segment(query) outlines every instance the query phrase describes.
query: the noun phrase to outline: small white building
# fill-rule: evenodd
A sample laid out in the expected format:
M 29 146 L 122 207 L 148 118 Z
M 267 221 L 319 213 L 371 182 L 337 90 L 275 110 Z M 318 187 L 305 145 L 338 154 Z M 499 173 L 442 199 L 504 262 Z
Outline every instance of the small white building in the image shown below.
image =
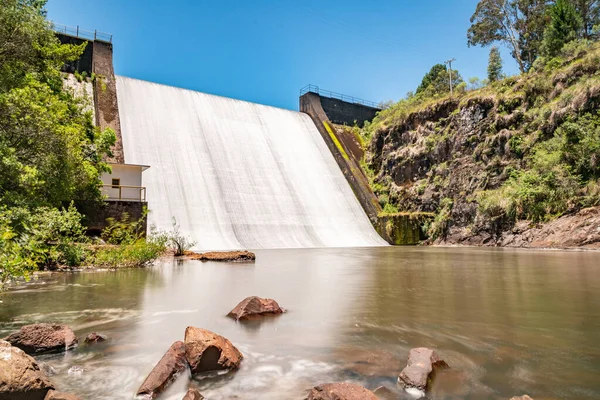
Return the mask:
M 110 173 L 103 173 L 101 177 L 102 183 L 102 193 L 107 196 L 107 201 L 113 201 L 146 202 L 146 189 L 142 184 L 142 173 L 150 167 L 143 165 L 127 164 L 109 163 L 112 170 Z

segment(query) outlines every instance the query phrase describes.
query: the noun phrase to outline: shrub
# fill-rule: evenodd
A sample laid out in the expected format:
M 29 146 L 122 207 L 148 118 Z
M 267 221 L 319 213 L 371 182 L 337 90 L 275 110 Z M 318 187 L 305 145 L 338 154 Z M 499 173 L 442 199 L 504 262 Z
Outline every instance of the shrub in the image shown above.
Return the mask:
M 166 240 L 167 245 L 173 250 L 175 256 L 180 256 L 184 255 L 186 251 L 190 250 L 190 249 L 197 243 L 190 238 L 181 234 L 179 225 L 177 223 L 175 218 L 173 218 L 172 223 L 172 230 L 168 232 L 163 233 L 163 236 Z
M 107 219 L 108 225 L 103 230 L 100 237 L 109 244 L 132 244 L 144 237 L 145 233 L 144 225 L 147 215 L 147 209 L 144 209 L 141 218 L 135 221 L 131 221 L 129 213 L 123 213 L 121 219 L 109 218 Z
M 450 223 L 453 205 L 453 200 L 449 198 L 444 198 L 440 203 L 440 209 L 429 226 L 427 230 L 427 234 L 431 239 L 435 239 L 441 237 L 445 237 Z
M 149 265 L 164 253 L 165 249 L 165 244 L 147 239 L 141 239 L 133 243 L 120 245 L 112 245 L 102 246 L 96 249 L 93 261 L 95 266 L 112 268 L 125 267 L 144 267 Z

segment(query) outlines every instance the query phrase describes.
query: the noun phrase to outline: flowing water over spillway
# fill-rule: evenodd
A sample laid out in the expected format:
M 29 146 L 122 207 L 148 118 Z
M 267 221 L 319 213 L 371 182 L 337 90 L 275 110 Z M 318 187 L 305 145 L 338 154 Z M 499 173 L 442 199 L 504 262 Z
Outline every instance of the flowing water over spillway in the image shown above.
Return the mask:
M 143 182 L 146 187 L 150 212 L 149 223 L 160 229 L 170 229 L 173 216 L 180 225 L 182 232 L 197 240 L 197 249 L 276 248 L 373 246 L 386 244 L 374 230 L 326 145 L 309 116 L 301 113 L 117 76 L 117 85 L 125 158 L 126 163 L 152 166 L 144 173 Z
M 16 331 L 22 325 L 38 322 L 65 323 L 72 326 L 81 341 L 77 349 L 61 354 L 37 355 L 36 359 L 51 366 L 57 374 L 51 377 L 57 388 L 90 400 L 131 400 L 140 384 L 173 342 L 182 339 L 187 325 L 209 329 L 228 338 L 245 355 L 239 371 L 215 377 L 181 377 L 161 400 L 181 400 L 188 386 L 197 387 L 209 400 L 302 400 L 310 386 L 333 381 L 349 381 L 374 389 L 383 385 L 395 391 L 397 378 L 411 347 L 435 347 L 452 368 L 436 378 L 429 400 L 503 400 L 526 393 L 535 399 L 570 399 L 587 400 L 600 399 L 600 252 L 523 251 L 507 249 L 385 247 L 356 249 L 312 249 L 258 250 L 256 264 L 182 262 L 170 261 L 152 268 L 87 273 L 57 274 L 37 282 L 14 287 L 0 295 L 0 338 Z M 249 323 L 238 323 L 225 316 L 241 299 L 252 294 L 276 299 L 289 312 Z M 107 343 L 87 346 L 81 339 L 93 331 L 108 335 Z M 410 395 L 398 391 L 396 400 L 415 400 Z

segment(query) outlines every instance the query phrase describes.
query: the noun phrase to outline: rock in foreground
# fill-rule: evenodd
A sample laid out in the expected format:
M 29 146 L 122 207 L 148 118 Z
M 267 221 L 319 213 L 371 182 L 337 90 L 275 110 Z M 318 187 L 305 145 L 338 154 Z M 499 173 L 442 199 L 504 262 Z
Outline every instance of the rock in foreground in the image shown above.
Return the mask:
M 243 358 L 242 353 L 227 339 L 208 330 L 194 327 L 187 327 L 185 333 L 185 349 L 186 357 L 193 374 L 219 370 L 234 370 L 238 368 Z
M 407 365 L 399 375 L 398 382 L 406 388 L 415 388 L 421 391 L 425 391 L 428 387 L 435 374 L 439 370 L 449 368 L 445 361 L 441 360 L 435 351 L 427 348 L 415 348 L 410 350 Z
M 359 385 L 344 383 L 330 383 L 328 384 L 323 384 L 315 387 L 310 390 L 305 400 L 378 400 L 377 396 L 372 392 Z
M 250 262 L 255 261 L 256 257 L 254 253 L 246 251 L 226 251 L 224 252 L 209 252 L 197 254 L 192 255 L 190 258 L 194 260 L 207 261 L 239 262 Z
M 35 360 L 20 349 L 12 346 L 6 341 L 0 340 L 0 400 L 43 400 L 49 390 L 54 388 Z
M 50 390 L 47 394 L 44 400 L 81 400 L 81 398 L 77 396 L 72 394 L 59 392 L 52 390 Z
M 526 395 L 521 395 L 523 396 L 516 396 L 511 398 L 510 400 L 533 400 L 530 396 Z
M 203 400 L 204 398 L 198 390 L 194 389 L 189 389 L 186 394 L 182 400 Z
M 106 341 L 107 337 L 106 336 L 101 334 L 97 334 L 96 332 L 92 332 L 84 339 L 85 343 L 90 344 L 98 343 Z
M 78 341 L 73 331 L 67 325 L 49 324 L 42 323 L 24 326 L 17 332 L 10 335 L 5 340 L 29 354 L 33 354 L 56 351 L 66 351 L 76 346 Z
M 227 316 L 236 319 L 236 320 L 245 319 L 249 317 L 268 314 L 282 314 L 285 310 L 281 308 L 275 300 L 262 298 L 256 296 L 252 296 L 245 299 L 241 302 L 232 310 L 231 310 Z
M 138 390 L 137 395 L 153 399 L 157 397 L 161 393 L 176 379 L 179 374 L 187 368 L 187 363 L 185 353 L 185 346 L 183 342 L 178 341 L 173 343 L 158 363 L 153 369 Z

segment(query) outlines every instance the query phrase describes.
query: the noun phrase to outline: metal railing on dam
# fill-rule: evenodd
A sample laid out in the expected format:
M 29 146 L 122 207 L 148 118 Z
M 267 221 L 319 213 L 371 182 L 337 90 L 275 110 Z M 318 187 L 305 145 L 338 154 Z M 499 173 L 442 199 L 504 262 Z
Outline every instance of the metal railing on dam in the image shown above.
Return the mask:
M 304 87 L 300 90 L 300 96 L 301 96 L 307 93 L 313 93 L 317 94 L 321 96 L 332 98 L 344 101 L 350 103 L 363 105 L 369 107 L 381 109 L 378 103 L 372 101 L 366 100 L 352 96 L 346 95 L 328 90 L 322 89 L 318 86 L 309 84 Z
M 108 43 L 112 43 L 113 35 L 108 33 L 102 32 L 96 30 L 92 31 L 81 29 L 78 25 L 74 27 L 55 23 L 51 22 L 52 29 L 56 32 L 64 35 L 71 36 L 82 39 L 89 40 L 100 41 Z

